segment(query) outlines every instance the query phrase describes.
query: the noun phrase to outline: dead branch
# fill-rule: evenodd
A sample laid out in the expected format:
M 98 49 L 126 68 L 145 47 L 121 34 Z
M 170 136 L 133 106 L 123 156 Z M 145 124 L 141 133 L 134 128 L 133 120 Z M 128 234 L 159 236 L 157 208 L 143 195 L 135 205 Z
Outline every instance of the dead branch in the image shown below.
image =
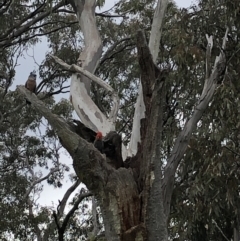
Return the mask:
M 173 147 L 172 153 L 170 157 L 167 162 L 167 164 L 164 171 L 163 188 L 164 195 L 165 201 L 164 200 L 166 213 L 168 216 L 169 211 L 172 193 L 174 184 L 175 172 L 181 160 L 182 159 L 187 148 L 188 143 L 191 137 L 192 132 L 196 129 L 198 121 L 200 120 L 204 112 L 208 106 L 212 98 L 216 88 L 219 81 L 223 79 L 225 73 L 226 67 L 226 60 L 225 55 L 222 50 L 216 58 L 214 66 L 210 76 L 205 81 L 204 87 L 201 95 L 194 112 L 192 116 L 186 123 L 183 129 L 179 134 Z M 222 49 L 224 50 L 226 46 L 226 41 L 229 28 L 227 28 L 223 41 Z
M 54 220 L 56 224 L 58 231 L 59 236 L 59 240 L 63 240 L 64 234 L 65 231 L 70 218 L 71 218 L 76 210 L 77 210 L 80 203 L 83 199 L 87 197 L 92 196 L 92 193 L 90 192 L 86 192 L 88 193 L 80 193 L 72 208 L 70 210 L 65 217 L 61 225 L 60 222 L 59 217 L 55 211 L 53 213 Z
M 109 115 L 109 119 L 114 122 L 116 121 L 118 111 L 119 107 L 119 99 L 118 95 L 113 88 L 101 79 L 102 78 L 97 77 L 88 71 L 74 64 L 70 65 L 67 64 L 62 60 L 56 56 L 50 55 L 54 60 L 57 63 L 64 69 L 72 72 L 79 73 L 80 73 L 87 77 L 105 89 L 109 92 L 110 92 L 113 100 L 113 106 L 111 111 Z
M 67 201 L 70 196 L 76 189 L 80 184 L 81 183 L 79 179 L 66 191 L 66 192 L 60 203 L 58 210 L 58 218 L 62 217 Z

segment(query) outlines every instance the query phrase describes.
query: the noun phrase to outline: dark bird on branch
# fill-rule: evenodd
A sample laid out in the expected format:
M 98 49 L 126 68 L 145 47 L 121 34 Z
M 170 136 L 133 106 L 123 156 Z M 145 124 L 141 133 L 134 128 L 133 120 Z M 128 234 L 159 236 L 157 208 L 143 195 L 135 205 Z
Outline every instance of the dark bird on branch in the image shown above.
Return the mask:
M 31 72 L 25 84 L 25 88 L 29 90 L 30 91 L 35 94 L 36 92 L 36 84 L 37 86 L 36 81 L 36 77 L 37 77 L 34 71 L 32 72 Z M 31 101 L 30 103 L 27 99 L 26 102 L 27 104 L 31 104 Z
M 97 132 L 94 143 L 95 148 L 98 149 L 102 154 L 103 152 L 104 145 L 103 142 L 103 137 L 102 132 Z
M 80 137 L 84 139 L 90 143 L 93 143 L 96 149 L 98 149 L 101 153 L 106 155 L 108 164 L 112 166 L 117 169 L 121 167 L 124 167 L 124 163 L 122 157 L 122 140 L 121 135 L 120 135 L 115 131 L 113 131 L 109 132 L 104 138 L 102 132 L 98 131 L 97 133 L 84 125 L 83 123 L 78 120 L 73 120 L 68 122 L 70 128 L 73 132 L 77 133 Z M 59 137 L 59 139 L 62 144 L 63 145 L 62 141 Z
M 73 124 L 70 123 L 70 124 L 74 130 L 74 132 L 75 132 L 81 137 L 87 141 L 93 143 L 95 141 L 96 133 L 96 132 L 87 127 L 81 122 L 78 120 L 73 119 L 73 121 L 72 119 Z
M 111 165 L 115 167 L 117 169 L 124 166 L 122 156 L 122 140 L 121 135 L 120 135 L 115 131 L 111 131 L 103 138 L 103 142 L 104 146 L 103 153 L 105 153 L 107 158 L 110 160 Z

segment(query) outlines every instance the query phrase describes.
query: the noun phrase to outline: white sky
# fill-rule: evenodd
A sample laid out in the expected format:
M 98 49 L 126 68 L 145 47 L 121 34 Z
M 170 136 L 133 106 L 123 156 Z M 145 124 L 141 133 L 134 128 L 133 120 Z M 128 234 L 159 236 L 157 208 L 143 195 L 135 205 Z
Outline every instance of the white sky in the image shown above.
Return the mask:
M 45 37 L 41 42 L 28 51 L 25 55 L 19 58 L 19 64 L 16 68 L 16 75 L 15 80 L 11 89 L 15 89 L 17 85 L 24 85 L 27 78 L 30 72 L 35 69 L 37 72 L 38 67 L 45 58 L 45 56 L 48 50 L 48 44 Z M 70 187 L 71 183 L 67 178 L 63 183 L 63 187 L 59 189 L 55 189 L 51 186 L 45 183 L 43 192 L 42 192 L 40 197 L 38 201 L 43 205 L 51 206 L 54 204 L 55 208 L 58 203 L 58 200 L 61 200 L 67 189 Z M 186 8 L 196 1 L 194 0 L 175 0 L 178 6 Z M 116 1 L 106 0 L 106 4 L 101 10 L 96 12 L 101 12 L 105 11 L 109 9 L 113 6 Z M 62 162 L 71 166 L 72 168 L 72 162 L 69 158 L 62 154 L 61 160 Z M 69 94 L 66 94 L 56 98 L 68 98 Z M 34 59 L 30 56 L 34 55 Z

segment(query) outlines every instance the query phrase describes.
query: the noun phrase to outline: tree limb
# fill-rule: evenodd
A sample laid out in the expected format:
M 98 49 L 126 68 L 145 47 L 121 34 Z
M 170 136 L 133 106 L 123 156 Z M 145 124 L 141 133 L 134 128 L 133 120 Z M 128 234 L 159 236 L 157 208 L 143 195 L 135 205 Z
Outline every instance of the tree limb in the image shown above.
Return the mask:
M 62 217 L 67 201 L 69 197 L 76 189 L 80 184 L 81 183 L 79 179 L 67 190 L 67 191 L 61 201 L 60 204 L 58 211 L 58 218 Z
M 153 61 L 155 64 L 159 53 L 159 49 L 162 31 L 163 20 L 165 15 L 166 9 L 169 2 L 169 0 L 158 0 L 158 2 L 155 10 L 152 24 L 151 29 L 151 33 L 149 41 L 149 48 L 152 54 L 153 58 Z
M 55 167 L 57 168 L 52 168 L 48 174 L 43 177 L 33 181 L 31 184 L 31 185 L 25 194 L 23 198 L 24 201 L 29 195 L 35 186 L 43 181 L 47 179 L 55 172 L 59 171 L 59 167 Z M 34 174 L 33 177 L 35 177 Z M 33 172 L 32 173 L 33 175 Z
M 102 65 L 106 60 L 111 58 L 115 53 L 113 53 L 113 51 L 117 46 L 123 42 L 128 41 L 132 38 L 129 37 L 125 37 L 127 38 L 123 38 L 115 42 L 105 53 L 102 57 L 100 62 L 99 65 Z
M 83 139 L 78 135 L 71 131 L 70 127 L 64 120 L 64 119 L 53 113 L 47 108 L 43 102 L 38 99 L 36 95 L 29 91 L 23 86 L 18 86 L 17 90 L 29 100 L 34 108 L 43 116 L 47 119 L 49 123 L 57 134 L 61 140 L 62 145 L 69 153 L 73 159 L 73 166 L 78 177 L 87 187 L 90 190 L 95 194 L 100 192 L 103 188 L 102 184 L 106 182 L 110 173 L 116 171 L 116 170 L 106 163 L 106 159 L 94 146 Z
M 211 53 L 213 45 L 213 36 L 210 36 L 209 38 L 208 34 L 206 34 L 206 38 L 208 43 L 207 45 L 206 58 L 206 79 L 209 78 L 210 74 L 211 67 L 210 65 L 211 57 Z
M 84 69 L 74 64 L 71 65 L 71 66 L 67 64 L 62 60 L 56 56 L 50 55 L 54 60 L 57 63 L 64 69 L 69 71 L 74 72 L 80 73 L 87 77 L 105 89 L 109 92 L 110 92 L 113 100 L 113 106 L 111 111 L 109 115 L 109 118 L 111 122 L 115 123 L 116 120 L 119 107 L 119 99 L 118 95 L 112 87 L 105 82 L 100 78 L 95 76 L 95 75 Z
M 214 219 L 212 220 L 214 224 L 215 224 L 217 228 L 225 239 L 225 240 L 230 241 L 223 232 L 221 228 L 220 228 L 217 223 Z
M 141 143 L 141 136 L 140 132 L 141 124 L 141 120 L 145 118 L 145 110 L 146 112 L 145 104 L 143 99 L 143 95 L 142 84 L 141 81 L 139 85 L 138 95 L 135 108 L 132 131 L 128 151 L 128 156 L 132 156 L 136 154 L 138 149 L 138 143 Z M 155 10 L 154 15 L 149 43 L 149 48 L 151 53 L 153 57 L 153 62 L 156 63 L 157 58 L 159 51 L 159 47 L 161 36 L 161 31 L 164 17 L 166 9 L 168 4 L 168 0 L 158 0 L 158 2 Z
M 174 184 L 175 172 L 181 160 L 182 159 L 187 148 L 188 143 L 191 137 L 192 132 L 196 129 L 198 121 L 200 120 L 204 112 L 208 106 L 212 98 L 218 83 L 224 77 L 226 66 L 226 60 L 225 55 L 222 50 L 216 58 L 214 66 L 211 75 L 205 81 L 204 87 L 201 95 L 194 112 L 192 116 L 186 123 L 183 129 L 178 136 L 175 143 L 173 147 L 172 153 L 170 157 L 167 162 L 167 164 L 164 171 L 163 188 L 165 200 L 164 202 L 165 204 L 166 215 L 168 216 L 169 212 L 172 193 Z M 223 39 L 223 44 L 222 49 L 224 50 L 226 46 L 226 42 L 227 36 L 229 30 L 227 27 L 225 35 Z
M 54 12 L 61 7 L 65 5 L 66 5 L 65 0 L 62 1 L 54 6 L 54 7 L 47 11 L 42 12 L 42 10 L 45 6 L 42 5 L 38 8 L 32 13 L 27 16 L 18 23 L 11 29 L 6 33 L 0 36 L 0 47 L 3 47 L 7 45 L 19 36 L 28 31 L 30 27 L 43 19 L 51 13 Z M 29 22 L 28 20 L 35 16 L 35 15 L 40 12 L 42 13 L 40 14 L 31 20 Z M 25 22 L 27 22 L 23 25 L 21 25 Z
M 63 221 L 61 228 L 61 229 L 65 231 L 67 225 L 69 220 L 77 209 L 78 209 L 78 206 L 83 199 L 87 197 L 89 197 L 93 195 L 91 192 L 87 192 L 85 193 L 80 193 L 78 197 L 73 206 L 67 214 Z
M 96 23 L 95 10 L 96 4 L 96 0 L 90 0 L 86 1 L 82 0 L 70 0 L 70 3 L 77 14 L 78 19 L 84 38 L 84 42 L 85 46 L 80 54 L 77 64 L 83 68 L 91 73 L 94 73 L 99 63 L 102 52 L 102 43 L 101 39 Z M 113 130 L 115 130 L 115 123 L 109 119 L 104 116 L 104 115 L 93 101 L 90 96 L 91 82 L 88 77 L 83 75 L 79 75 L 73 74 L 71 78 L 70 96 L 72 100 L 73 107 L 84 125 L 90 128 L 95 131 L 101 130 L 104 135 Z M 115 112 L 111 112 L 111 118 L 114 119 Z
M 166 230 L 167 222 L 164 211 L 163 198 L 163 194 L 161 189 L 162 179 L 162 175 L 161 149 L 160 149 L 162 138 L 163 114 L 163 106 L 166 98 L 164 70 L 160 71 L 153 61 L 152 56 L 143 31 L 138 31 L 137 38 L 137 46 L 141 77 L 143 96 L 146 109 L 146 118 L 141 123 L 141 128 L 144 130 L 141 132 L 142 144 L 143 148 L 147 151 L 142 152 L 143 157 L 140 168 L 140 179 L 143 180 L 143 203 L 142 212 L 147 213 L 146 220 L 146 224 L 148 231 L 148 240 L 167 240 L 167 234 Z

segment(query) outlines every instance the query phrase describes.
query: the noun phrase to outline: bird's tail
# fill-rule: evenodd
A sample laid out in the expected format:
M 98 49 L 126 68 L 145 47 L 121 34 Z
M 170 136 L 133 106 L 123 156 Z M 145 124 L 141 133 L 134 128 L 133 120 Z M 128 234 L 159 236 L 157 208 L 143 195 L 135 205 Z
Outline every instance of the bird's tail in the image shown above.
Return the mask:
M 26 99 L 26 103 L 27 105 L 31 105 L 31 102 Z

